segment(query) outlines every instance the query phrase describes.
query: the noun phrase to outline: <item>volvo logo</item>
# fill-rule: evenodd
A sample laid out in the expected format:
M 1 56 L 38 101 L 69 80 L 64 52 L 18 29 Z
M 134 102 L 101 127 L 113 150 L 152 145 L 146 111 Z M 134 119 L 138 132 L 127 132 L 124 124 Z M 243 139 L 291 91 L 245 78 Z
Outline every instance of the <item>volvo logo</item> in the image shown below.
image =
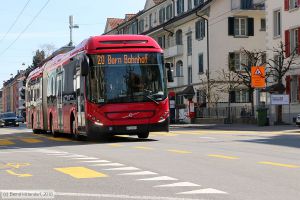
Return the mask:
M 126 116 L 122 117 L 123 119 L 132 118 L 140 113 L 138 112 L 134 113 L 130 113 Z

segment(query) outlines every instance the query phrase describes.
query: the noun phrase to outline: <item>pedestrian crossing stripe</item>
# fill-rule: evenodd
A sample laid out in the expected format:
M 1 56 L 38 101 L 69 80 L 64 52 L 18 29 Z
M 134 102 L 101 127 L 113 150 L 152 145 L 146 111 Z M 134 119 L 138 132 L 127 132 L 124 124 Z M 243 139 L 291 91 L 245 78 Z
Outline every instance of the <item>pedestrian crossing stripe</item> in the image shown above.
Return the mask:
M 15 144 L 15 143 L 9 140 L 7 140 L 1 139 L 0 142 L 0 146 L 12 145 Z

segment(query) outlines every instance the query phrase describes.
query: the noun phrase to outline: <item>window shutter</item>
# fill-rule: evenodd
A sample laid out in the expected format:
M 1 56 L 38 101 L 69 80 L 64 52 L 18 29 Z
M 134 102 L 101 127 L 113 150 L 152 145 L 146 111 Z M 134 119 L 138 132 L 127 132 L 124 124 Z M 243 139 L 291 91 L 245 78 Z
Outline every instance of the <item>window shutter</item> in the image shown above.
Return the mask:
M 202 32 L 201 33 L 201 37 L 204 38 L 205 36 L 205 22 L 206 21 L 202 20 L 201 27 Z M 300 28 L 299 27 L 299 29 L 300 29 Z
M 286 94 L 290 96 L 290 88 L 291 76 L 289 75 L 287 76 L 286 77 Z
M 234 71 L 235 69 L 235 53 L 233 52 L 229 52 L 228 62 L 228 66 L 230 71 Z
M 229 17 L 228 20 L 228 35 L 230 36 L 234 36 L 234 17 Z
M 286 50 L 285 54 L 286 52 L 286 57 L 289 57 L 290 55 L 290 32 L 291 31 L 287 30 L 285 32 L 285 52 Z
M 298 75 L 298 97 L 297 98 L 299 102 L 300 100 L 300 75 Z
M 200 39 L 200 21 L 197 21 L 195 25 L 196 29 L 196 33 L 195 36 L 196 34 L 196 39 Z
M 198 60 L 199 64 L 199 73 L 203 73 L 204 72 L 203 65 L 203 54 L 199 55 L 199 62 Z
M 289 0 L 284 0 L 284 10 L 287 11 L 289 10 Z M 298 0 L 298 1 L 299 1 L 300 0 Z
M 247 19 L 248 25 L 248 36 L 254 36 L 254 18 L 249 18 Z
M 298 53 L 300 56 L 300 26 L 298 29 Z M 298 4 L 298 6 L 300 6 L 300 2 Z M 299 2 L 300 0 L 298 0 Z

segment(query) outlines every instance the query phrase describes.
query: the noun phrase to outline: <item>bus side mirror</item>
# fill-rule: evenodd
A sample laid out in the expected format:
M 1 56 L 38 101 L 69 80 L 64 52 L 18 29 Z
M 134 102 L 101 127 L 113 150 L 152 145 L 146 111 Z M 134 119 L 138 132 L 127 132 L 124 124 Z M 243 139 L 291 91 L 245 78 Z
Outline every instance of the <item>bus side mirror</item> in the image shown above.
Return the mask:
M 168 82 L 174 82 L 174 79 L 172 74 L 172 70 L 173 64 L 171 63 L 165 63 L 165 67 L 167 70 L 167 76 Z
M 87 76 L 89 71 L 89 63 L 88 58 L 89 57 L 85 56 L 81 63 L 81 68 L 80 66 L 81 70 L 80 68 L 81 72 L 82 77 L 83 76 Z

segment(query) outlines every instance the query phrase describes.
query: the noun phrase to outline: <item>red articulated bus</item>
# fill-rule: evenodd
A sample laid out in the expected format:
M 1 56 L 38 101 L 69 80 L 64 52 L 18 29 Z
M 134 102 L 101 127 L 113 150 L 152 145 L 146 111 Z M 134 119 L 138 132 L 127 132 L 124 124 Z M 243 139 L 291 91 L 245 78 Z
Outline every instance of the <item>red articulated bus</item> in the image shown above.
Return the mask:
M 76 138 L 83 136 L 90 138 L 99 138 L 110 135 L 121 134 L 136 135 L 140 138 L 147 138 L 150 131 L 169 131 L 169 105 L 166 82 L 166 71 L 170 82 L 172 77 L 169 63 L 164 64 L 162 50 L 155 40 L 147 36 L 137 35 L 104 35 L 89 38 L 70 51 L 59 54 L 49 59 L 40 67 L 31 72 L 27 78 L 26 91 L 26 104 L 27 124 L 28 128 L 32 128 L 34 133 L 50 131 L 54 136 L 58 133 L 71 133 Z

